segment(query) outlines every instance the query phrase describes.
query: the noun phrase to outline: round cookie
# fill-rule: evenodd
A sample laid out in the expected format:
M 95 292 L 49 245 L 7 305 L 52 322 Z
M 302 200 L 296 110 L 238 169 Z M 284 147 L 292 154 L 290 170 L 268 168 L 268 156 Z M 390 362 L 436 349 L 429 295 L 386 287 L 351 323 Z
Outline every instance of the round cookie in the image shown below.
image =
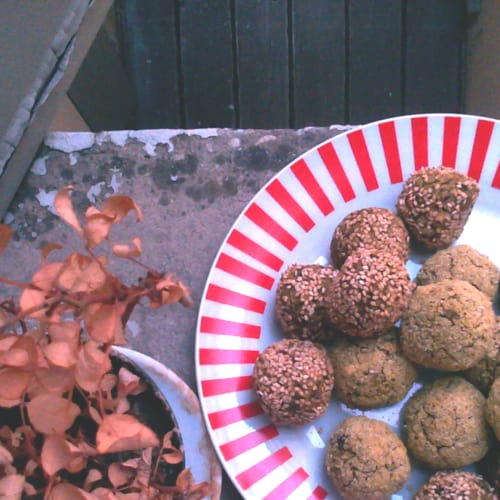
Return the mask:
M 409 478 L 410 470 L 410 463 L 405 446 L 388 425 L 383 422 L 362 416 L 355 416 L 346 419 L 337 426 L 330 436 L 326 454 L 326 467 L 328 475 L 336 488 L 345 499 L 352 500 L 373 500 L 384 499 L 401 489 Z
M 323 414 L 326 410 L 330 400 L 334 382 L 332 365 L 324 347 L 318 344 L 297 339 L 283 339 L 272 344 L 259 354 L 253 370 L 253 385 L 264 411 L 276 425 L 300 426 L 309 423 Z
M 334 279 L 334 284 L 330 297 L 331 299 L 329 313 L 331 323 L 342 332 L 348 335 L 363 337 L 372 337 L 384 333 L 398 321 L 407 307 L 414 286 L 410 279 L 404 262 L 390 253 L 371 249 L 361 249 L 349 256 Z
M 492 261 L 486 256 L 480 253 L 468 245 L 458 245 L 437 252 L 428 259 L 421 268 L 416 278 L 417 285 L 424 285 L 450 279 L 466 281 L 485 294 L 492 299 L 496 295 L 498 283 L 500 276 L 500 271 Z
M 328 350 L 332 363 L 335 375 L 335 393 L 339 400 L 351 408 L 365 409 L 378 408 L 391 405 L 403 399 L 417 378 L 417 371 L 414 365 L 403 356 L 399 342 L 398 328 L 392 328 L 380 337 L 367 339 L 350 337 L 338 337 Z
M 277 289 L 275 304 L 275 315 L 283 333 L 287 337 L 320 342 L 329 342 L 335 336 L 335 331 L 328 318 L 328 294 L 332 286 L 334 277 L 338 272 L 331 266 L 324 266 L 313 264 L 292 264 L 282 274 Z
M 457 280 L 445 280 L 440 282 L 417 287 L 411 298 L 409 306 L 401 321 L 401 345 L 405 356 L 412 361 L 425 367 L 448 371 L 459 371 L 469 368 L 493 351 L 495 346 L 496 328 L 496 320 L 490 300 L 469 283 Z
M 492 428 L 498 441 L 500 441 L 500 378 L 497 378 L 492 385 L 487 399 L 486 406 L 486 418 L 488 422 Z
M 391 253 L 405 261 L 408 259 L 410 249 L 408 232 L 401 218 L 387 208 L 365 208 L 349 213 L 337 226 L 333 234 L 330 246 L 330 252 L 332 261 L 336 267 L 340 268 L 348 256 L 360 249 L 367 248 L 382 250 Z
M 486 455 L 490 442 L 490 434 L 485 417 L 485 398 L 473 385 L 460 377 L 454 376 L 439 379 L 421 389 L 410 398 L 405 406 L 403 414 L 405 439 L 410 454 L 432 469 L 442 469 L 459 468 L 476 462 Z
M 406 181 L 396 203 L 397 212 L 404 221 L 411 235 L 416 242 L 431 250 L 446 248 L 460 236 L 479 194 L 479 188 L 477 182 L 473 179 L 452 169 L 443 167 L 421 169 L 412 174 Z

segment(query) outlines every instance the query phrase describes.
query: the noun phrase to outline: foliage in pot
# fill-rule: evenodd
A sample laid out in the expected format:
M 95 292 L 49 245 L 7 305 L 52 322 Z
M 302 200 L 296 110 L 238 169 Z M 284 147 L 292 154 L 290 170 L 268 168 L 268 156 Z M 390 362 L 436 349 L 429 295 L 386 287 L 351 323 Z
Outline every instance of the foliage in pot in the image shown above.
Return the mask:
M 142 220 L 141 210 L 131 198 L 119 194 L 106 199 L 101 210 L 93 206 L 88 208 L 81 225 L 71 201 L 72 186 L 68 186 L 58 192 L 55 198 L 55 208 L 59 216 L 81 236 L 84 250 L 67 254 L 61 259 L 52 258 L 65 252 L 61 244 L 49 244 L 41 251 L 41 263 L 28 284 L 0 277 L 0 282 L 22 289 L 18 302 L 10 298 L 0 303 L 0 497 L 14 498 L 88 499 L 201 498 L 209 494 L 209 484 L 195 484 L 189 469 L 183 469 L 171 485 L 165 480 L 164 465 L 182 463 L 183 456 L 172 429 L 161 437 L 134 415 L 132 399 L 145 390 L 145 381 L 124 366 L 113 370 L 110 352 L 112 345 L 125 345 L 124 328 L 135 306 L 146 303 L 153 309 L 178 302 L 185 306 L 192 305 L 189 289 L 171 275 L 147 267 L 138 260 L 141 254 L 141 240 L 135 237 L 127 244 L 114 242 L 111 237 L 112 227 L 134 212 L 138 221 Z M 116 259 L 126 259 L 140 266 L 144 274 L 135 284 L 128 284 L 111 272 L 109 265 Z M 0 253 L 6 248 L 12 236 L 10 226 L 0 224 Z

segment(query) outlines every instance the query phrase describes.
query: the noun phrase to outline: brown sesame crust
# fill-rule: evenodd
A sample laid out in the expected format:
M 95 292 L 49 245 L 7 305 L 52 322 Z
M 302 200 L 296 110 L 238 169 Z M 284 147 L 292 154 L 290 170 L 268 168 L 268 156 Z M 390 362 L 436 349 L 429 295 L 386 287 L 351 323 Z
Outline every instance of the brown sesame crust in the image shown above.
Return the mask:
M 457 280 L 445 280 L 438 283 L 417 287 L 412 297 L 408 308 L 401 321 L 401 346 L 406 357 L 412 361 L 425 367 L 449 371 L 460 371 L 471 367 L 495 349 L 496 322 L 494 313 L 490 300 L 469 283 Z
M 326 464 L 327 472 L 335 486 L 345 499 L 356 500 L 374 500 L 383 499 L 402 488 L 409 477 L 410 471 L 410 464 L 405 446 L 388 425 L 383 422 L 362 416 L 349 417 L 339 424 L 330 436 L 326 456 Z
M 276 425 L 285 425 L 298 426 L 307 424 L 322 415 L 326 410 L 330 400 L 334 382 L 333 371 L 330 360 L 323 346 L 311 342 L 294 339 L 284 339 L 272 344 L 259 354 L 254 367 L 253 375 L 254 387 L 264 410 Z
M 414 500 L 499 500 L 493 489 L 482 476 L 471 472 L 458 471 L 450 472 L 441 471 L 435 473 L 418 491 L 414 496 Z
M 433 469 L 440 469 L 459 468 L 473 463 L 484 457 L 488 450 L 491 436 L 485 418 L 485 398 L 474 386 L 462 378 L 454 376 L 439 379 L 425 386 L 412 396 L 406 404 L 403 412 L 405 439 L 409 451 L 417 459 Z
M 366 339 L 350 337 L 338 337 L 328 351 L 332 362 L 335 375 L 335 393 L 339 399 L 349 407 L 363 409 L 377 408 L 391 405 L 403 399 L 417 378 L 417 369 L 402 354 L 399 342 L 398 328 L 393 328 L 380 337 L 372 339 Z
M 496 293 L 499 279 L 500 279 L 500 271 L 490 259 L 468 245 L 458 245 L 444 250 L 439 251 L 433 255 L 424 263 L 417 276 L 416 281 L 418 285 L 424 285 L 441 281 L 445 279 L 456 279 L 466 281 L 470 283 L 481 292 L 485 293 L 488 297 L 493 298 Z
M 349 213 L 339 224 L 333 234 L 330 246 L 330 250 L 332 261 L 339 269 L 347 257 L 359 249 L 364 248 L 372 248 L 382 250 L 393 254 L 405 261 L 408 259 L 410 249 L 409 244 L 409 234 L 401 218 L 391 211 L 384 208 L 366 208 Z
M 335 330 L 328 319 L 328 293 L 332 286 L 334 277 L 338 272 L 331 266 L 324 266 L 312 264 L 293 264 L 284 271 L 279 282 L 276 295 L 275 308 L 276 317 L 284 335 L 288 337 L 327 343 L 331 341 L 335 335 Z
M 486 417 L 488 422 L 492 428 L 498 441 L 500 441 L 500 378 L 497 378 L 492 385 L 487 399 L 486 408 Z
M 421 169 L 410 176 L 405 183 L 396 203 L 397 212 L 402 218 L 415 241 L 431 250 L 446 248 L 461 234 L 479 193 L 479 187 L 475 180 L 465 175 L 445 167 Z
M 354 253 L 347 258 L 339 273 L 335 278 L 331 295 L 330 310 L 330 320 L 339 330 L 348 335 L 364 337 L 371 337 L 381 334 L 386 331 L 398 321 L 407 307 L 414 286 L 410 279 L 404 262 L 390 253 L 369 249 L 362 249 Z

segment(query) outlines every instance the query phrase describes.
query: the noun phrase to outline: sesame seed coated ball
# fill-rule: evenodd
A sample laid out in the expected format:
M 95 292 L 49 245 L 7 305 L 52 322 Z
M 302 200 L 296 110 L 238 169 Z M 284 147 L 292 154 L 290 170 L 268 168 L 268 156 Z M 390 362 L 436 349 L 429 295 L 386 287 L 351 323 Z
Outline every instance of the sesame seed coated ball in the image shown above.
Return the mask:
M 275 308 L 276 317 L 284 335 L 288 337 L 321 342 L 328 342 L 334 337 L 335 331 L 328 318 L 328 306 L 327 295 L 333 284 L 333 278 L 338 272 L 331 266 L 324 266 L 312 264 L 293 264 L 284 271 L 279 282 L 276 295 Z
M 336 267 L 340 267 L 349 255 L 361 248 L 370 248 L 382 250 L 392 253 L 405 261 L 408 259 L 410 249 L 409 244 L 409 234 L 401 218 L 388 209 L 382 208 L 366 208 L 349 213 L 339 224 L 333 234 L 330 246 L 330 250 L 332 261 Z
M 498 500 L 493 488 L 482 476 L 471 472 L 458 471 L 450 472 L 441 471 L 435 473 L 418 491 L 414 497 L 414 500 L 456 500 L 460 499 L 479 500 Z
M 431 250 L 446 248 L 460 236 L 479 194 L 479 187 L 475 180 L 461 173 L 446 167 L 422 168 L 407 179 L 396 203 L 397 212 L 404 221 L 411 235 L 418 243 Z
M 329 358 L 323 346 L 307 341 L 296 339 L 283 339 L 272 344 L 259 354 L 254 367 L 253 376 L 254 387 L 264 411 L 276 425 L 300 426 L 311 422 L 321 416 L 326 410 L 330 400 L 334 382 L 333 369 Z
M 371 249 L 361 249 L 349 256 L 341 268 L 339 274 L 335 277 L 330 300 L 330 319 L 333 325 L 345 334 L 363 337 L 370 337 L 382 334 L 395 324 L 399 320 L 407 306 L 414 286 L 410 278 L 404 262 L 390 253 Z

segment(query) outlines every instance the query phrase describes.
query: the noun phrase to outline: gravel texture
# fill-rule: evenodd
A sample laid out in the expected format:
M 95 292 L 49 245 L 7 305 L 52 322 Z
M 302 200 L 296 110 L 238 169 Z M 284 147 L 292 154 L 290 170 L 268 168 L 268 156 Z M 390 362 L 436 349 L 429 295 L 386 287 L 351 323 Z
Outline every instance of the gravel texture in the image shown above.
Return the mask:
M 366 208 L 349 213 L 337 226 L 333 234 L 330 247 L 331 259 L 335 266 L 340 268 L 347 257 L 359 249 L 366 248 L 376 249 L 391 253 L 405 261 L 408 259 L 410 249 L 408 232 L 401 218 L 391 211 L 384 208 Z
M 338 337 L 328 351 L 332 362 L 335 375 L 335 393 L 339 400 L 351 408 L 366 409 L 377 408 L 391 405 L 403 399 L 417 378 L 417 371 L 414 365 L 403 356 L 399 342 L 399 332 L 398 328 L 392 328 L 380 337 L 367 339 L 348 337 Z
M 471 367 L 495 350 L 496 330 L 496 320 L 490 299 L 467 282 L 456 280 L 445 280 L 438 283 L 417 287 L 411 299 L 410 304 L 401 321 L 401 343 L 404 354 L 412 361 L 425 367 L 448 371 L 460 371 Z
M 469 282 L 469 283 L 492 299 L 495 295 L 500 277 L 500 271 L 490 259 L 468 245 L 458 245 L 437 252 L 426 261 L 420 270 L 416 278 L 417 285 L 424 285 L 441 281 L 448 279 L 455 279 Z
M 485 419 L 485 398 L 474 386 L 460 377 L 454 376 L 439 379 L 421 389 L 411 397 L 405 406 L 403 414 L 405 439 L 410 454 L 432 469 L 442 469 L 459 468 L 476 462 L 485 456 L 490 445 L 491 434 Z
M 327 448 L 326 459 L 327 472 L 336 488 L 345 499 L 352 500 L 375 500 L 387 498 L 403 487 L 409 477 L 410 471 L 410 463 L 405 446 L 388 425 L 383 422 L 362 416 L 349 417 L 339 424 L 330 437 Z
M 342 332 L 349 335 L 363 337 L 370 337 L 382 334 L 395 324 L 400 318 L 407 307 L 414 286 L 410 279 L 404 262 L 390 253 L 369 249 L 363 249 L 354 253 L 347 258 L 335 279 L 331 295 L 330 312 L 330 321 Z
M 497 378 L 492 385 L 487 399 L 486 406 L 486 418 L 488 422 L 492 428 L 498 441 L 500 441 L 500 378 Z
M 275 310 L 276 317 L 283 333 L 288 337 L 327 343 L 331 341 L 335 335 L 335 331 L 328 318 L 328 299 L 327 295 L 332 288 L 334 276 L 338 273 L 332 266 L 324 266 L 312 264 L 293 264 L 286 269 L 281 276 L 276 293 Z
M 479 193 L 479 187 L 475 180 L 463 174 L 446 167 L 424 168 L 411 175 L 405 183 L 396 203 L 398 213 L 404 221 L 411 235 L 416 242 L 431 250 L 446 248 L 460 236 L 474 205 Z
M 330 401 L 334 382 L 332 365 L 324 347 L 318 344 L 297 339 L 283 339 L 272 344 L 259 354 L 255 364 L 253 373 L 254 381 L 254 387 L 264 410 L 276 425 L 301 426 L 313 421 L 325 412 Z
M 441 471 L 435 473 L 418 491 L 414 497 L 415 500 L 499 500 L 493 488 L 482 476 L 471 472 L 458 471 L 450 472 Z

